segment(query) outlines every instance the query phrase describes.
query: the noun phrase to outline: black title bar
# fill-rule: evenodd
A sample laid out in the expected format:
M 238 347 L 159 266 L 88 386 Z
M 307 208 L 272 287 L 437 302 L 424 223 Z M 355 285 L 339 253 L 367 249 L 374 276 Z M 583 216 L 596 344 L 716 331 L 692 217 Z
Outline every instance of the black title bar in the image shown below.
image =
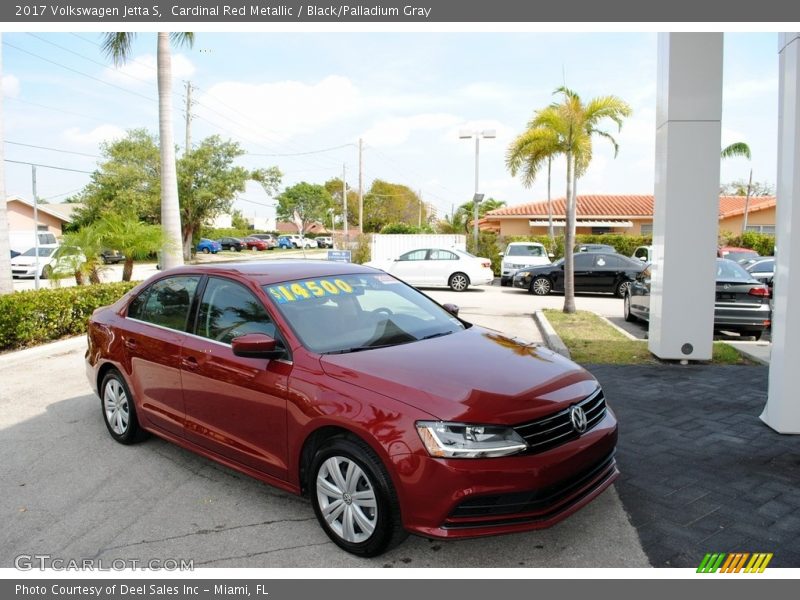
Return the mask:
M 594 0 L 575 0 L 556 2 L 549 0 L 404 0 L 325 1 L 201 0 L 122 0 L 4 0 L 0 5 L 0 19 L 5 23 L 100 22 L 116 23 L 165 22 L 338 22 L 411 23 L 468 22 L 701 22 L 717 24 L 727 22 L 800 22 L 800 3 L 783 0 L 726 0 Z

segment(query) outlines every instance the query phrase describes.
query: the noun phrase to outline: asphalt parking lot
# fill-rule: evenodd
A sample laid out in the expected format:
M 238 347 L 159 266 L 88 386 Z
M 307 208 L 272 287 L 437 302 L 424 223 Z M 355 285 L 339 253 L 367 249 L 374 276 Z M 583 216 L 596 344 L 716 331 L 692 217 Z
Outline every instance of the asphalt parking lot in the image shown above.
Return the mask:
M 39 553 L 64 558 L 139 559 L 193 559 L 195 567 L 642 567 L 650 565 L 615 489 L 611 488 L 583 510 L 549 530 L 477 540 L 442 542 L 413 537 L 391 552 L 374 559 L 358 559 L 335 548 L 319 527 L 308 502 L 270 487 L 154 437 L 130 448 L 116 443 L 107 434 L 100 412 L 100 404 L 86 381 L 83 364 L 84 341 L 79 338 L 41 348 L 0 356 L 0 479 L 6 492 L 0 496 L 0 513 L 4 524 L 0 538 L 0 567 L 12 567 L 15 555 Z M 540 306 L 560 307 L 563 297 L 536 298 L 518 290 L 494 286 L 457 293 L 441 290 L 426 290 L 432 297 L 461 305 L 463 317 L 529 340 L 537 335 L 529 314 Z M 598 306 L 609 313 L 620 308 L 620 300 L 608 297 L 579 297 L 578 307 Z

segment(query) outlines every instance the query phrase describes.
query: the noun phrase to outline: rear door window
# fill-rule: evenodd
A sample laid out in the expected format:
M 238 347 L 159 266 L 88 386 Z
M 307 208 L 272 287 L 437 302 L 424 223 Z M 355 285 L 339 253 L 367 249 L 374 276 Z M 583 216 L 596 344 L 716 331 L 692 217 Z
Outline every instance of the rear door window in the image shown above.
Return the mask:
M 145 322 L 179 331 L 185 331 L 189 312 L 200 280 L 199 276 L 182 276 L 170 277 L 157 281 L 131 303 L 128 313 L 128 316 Z M 142 298 L 146 295 L 146 299 Z

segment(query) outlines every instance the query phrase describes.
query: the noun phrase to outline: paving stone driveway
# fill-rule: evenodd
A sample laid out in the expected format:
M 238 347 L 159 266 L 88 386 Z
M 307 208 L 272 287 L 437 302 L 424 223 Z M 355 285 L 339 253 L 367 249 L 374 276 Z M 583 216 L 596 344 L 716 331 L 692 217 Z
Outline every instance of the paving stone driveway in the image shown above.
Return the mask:
M 600 381 L 621 425 L 617 457 L 622 475 L 616 487 L 652 564 L 658 567 L 697 567 L 706 552 L 775 552 L 771 567 L 800 567 L 800 436 L 777 434 L 758 419 L 766 400 L 768 371 L 766 367 L 742 366 L 600 366 L 587 367 Z

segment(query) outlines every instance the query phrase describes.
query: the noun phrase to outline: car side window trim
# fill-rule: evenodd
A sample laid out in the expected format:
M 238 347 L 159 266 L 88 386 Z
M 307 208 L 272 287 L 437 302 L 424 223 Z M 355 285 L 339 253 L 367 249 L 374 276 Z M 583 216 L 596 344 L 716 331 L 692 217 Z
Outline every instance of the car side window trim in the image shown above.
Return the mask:
M 187 333 L 189 329 L 189 324 L 194 322 L 194 313 L 198 299 L 198 292 L 202 286 L 204 286 L 205 275 L 193 273 L 183 274 L 164 277 L 154 281 L 141 292 L 126 306 L 125 311 L 124 318 L 156 327 L 169 331 L 181 333 Z M 183 329 L 178 329 L 164 326 L 141 318 L 131 317 L 129 311 L 132 303 L 138 299 L 142 299 L 142 305 L 140 309 L 140 314 L 146 309 L 150 294 L 155 286 L 173 277 L 198 277 L 199 279 L 194 295 L 187 312 L 187 317 Z

